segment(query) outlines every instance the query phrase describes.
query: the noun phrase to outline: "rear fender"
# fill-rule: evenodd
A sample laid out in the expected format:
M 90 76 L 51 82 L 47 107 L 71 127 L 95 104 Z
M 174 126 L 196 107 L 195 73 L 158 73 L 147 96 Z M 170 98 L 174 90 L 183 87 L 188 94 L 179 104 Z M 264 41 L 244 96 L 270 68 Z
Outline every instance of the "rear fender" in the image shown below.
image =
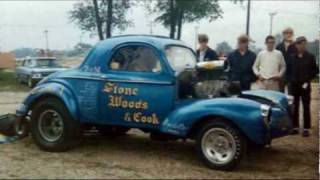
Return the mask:
M 62 101 L 63 102 L 73 118 L 77 120 L 78 120 L 78 109 L 76 99 L 74 95 L 70 89 L 64 84 L 63 84 L 56 82 L 51 82 L 47 83 L 44 83 L 37 86 L 36 86 L 24 100 L 22 104 L 17 108 L 16 113 L 19 116 L 26 116 L 29 110 L 30 111 L 34 105 L 43 99 L 50 97 L 53 97 L 58 99 Z
M 202 100 L 198 101 L 179 107 L 170 114 L 165 120 L 162 125 L 161 130 L 162 132 L 171 134 L 182 137 L 188 137 L 192 128 L 198 123 L 203 120 L 208 116 L 221 117 L 229 121 L 236 126 L 251 140 L 256 143 L 260 144 L 264 144 L 266 139 L 267 130 L 264 124 L 260 109 L 260 104 L 256 102 L 249 100 L 238 98 L 219 98 L 215 99 L 207 100 Z

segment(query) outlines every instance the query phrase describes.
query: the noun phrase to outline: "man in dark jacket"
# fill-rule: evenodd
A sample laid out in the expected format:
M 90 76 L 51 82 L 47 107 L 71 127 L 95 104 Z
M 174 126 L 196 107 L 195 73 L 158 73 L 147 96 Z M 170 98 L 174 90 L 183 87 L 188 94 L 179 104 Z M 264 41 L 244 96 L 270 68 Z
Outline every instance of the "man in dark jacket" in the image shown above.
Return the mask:
M 292 28 L 288 27 L 289 28 L 284 29 L 282 33 L 283 37 L 283 41 L 279 44 L 277 45 L 276 49 L 282 52 L 283 55 L 287 66 L 289 60 L 292 55 L 296 53 L 297 50 L 294 42 L 293 35 L 294 37 L 294 32 Z M 289 76 L 290 76 L 288 71 L 287 70 L 284 77 L 280 82 L 280 91 L 284 93 L 285 91 L 285 86 L 289 87 L 288 88 L 288 94 L 292 94 L 291 90 L 292 91 L 290 83 L 288 81 Z
M 252 82 L 254 82 L 256 78 L 252 69 L 254 63 L 256 58 L 256 54 L 248 49 L 249 39 L 249 37 L 245 35 L 241 35 L 238 39 L 238 49 L 231 53 L 229 55 L 226 62 L 227 65 L 226 65 L 228 73 L 228 79 L 231 81 L 236 81 L 240 82 L 240 86 L 242 91 L 245 90 L 249 90 Z
M 304 128 L 303 135 L 305 137 L 309 136 L 309 131 L 307 130 L 311 128 L 310 106 L 311 94 L 311 80 L 316 77 L 319 72 L 316 63 L 314 55 L 313 55 L 306 51 L 306 47 L 307 41 L 305 37 L 297 37 L 296 43 L 297 53 L 291 56 L 288 65 L 288 70 L 290 75 L 289 80 L 292 86 L 292 94 L 294 97 L 294 103 L 293 124 L 294 128 L 293 134 L 298 133 L 299 121 L 299 110 L 300 98 L 302 99 L 303 109 Z
M 198 48 L 196 52 L 198 61 L 198 62 L 209 61 L 218 60 L 218 56 L 216 52 L 208 46 L 209 39 L 207 35 L 205 34 L 200 34 L 198 35 L 199 49 Z

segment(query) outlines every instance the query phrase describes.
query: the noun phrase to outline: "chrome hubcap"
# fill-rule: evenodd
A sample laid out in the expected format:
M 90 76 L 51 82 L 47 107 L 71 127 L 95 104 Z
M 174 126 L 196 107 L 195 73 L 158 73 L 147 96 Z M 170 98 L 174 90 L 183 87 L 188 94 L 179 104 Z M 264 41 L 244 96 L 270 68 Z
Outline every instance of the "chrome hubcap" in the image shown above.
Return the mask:
M 201 144 L 203 153 L 210 162 L 217 164 L 223 164 L 227 163 L 232 160 L 236 152 L 236 143 L 234 138 L 231 133 L 226 130 L 222 128 L 213 128 L 209 130 L 203 135 L 203 136 Z
M 61 137 L 63 133 L 64 127 L 63 121 L 61 117 L 56 111 L 52 110 L 46 110 L 40 114 L 38 126 L 40 134 L 46 141 L 53 142 L 57 140 Z

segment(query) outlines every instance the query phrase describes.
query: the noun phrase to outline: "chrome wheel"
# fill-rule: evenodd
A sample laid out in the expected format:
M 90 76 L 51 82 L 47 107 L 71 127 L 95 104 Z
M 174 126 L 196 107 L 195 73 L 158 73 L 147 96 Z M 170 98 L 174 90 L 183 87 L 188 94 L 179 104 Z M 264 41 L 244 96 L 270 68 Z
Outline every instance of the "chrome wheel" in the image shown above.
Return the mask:
M 54 110 L 47 110 L 43 112 L 42 112 L 39 117 L 38 126 L 41 137 L 47 141 L 52 142 L 57 141 L 63 134 L 64 129 L 64 125 L 62 117 Z
M 201 142 L 201 146 L 203 153 L 208 160 L 215 164 L 225 164 L 231 161 L 234 157 L 236 153 L 236 141 L 231 133 L 225 129 L 221 128 L 212 128 L 207 131 L 203 136 Z

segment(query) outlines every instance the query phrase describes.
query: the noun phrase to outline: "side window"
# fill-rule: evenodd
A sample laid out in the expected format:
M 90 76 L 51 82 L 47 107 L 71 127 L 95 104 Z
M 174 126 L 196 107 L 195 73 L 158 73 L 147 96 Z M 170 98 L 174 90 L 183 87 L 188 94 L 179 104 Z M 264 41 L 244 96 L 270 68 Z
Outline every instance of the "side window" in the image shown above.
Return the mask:
M 124 71 L 145 72 L 160 72 L 161 70 L 160 60 L 159 59 L 154 52 L 150 48 L 143 46 L 128 46 L 126 47 L 120 48 L 120 49 L 116 51 L 112 57 L 111 62 L 109 67 L 113 70 Z

